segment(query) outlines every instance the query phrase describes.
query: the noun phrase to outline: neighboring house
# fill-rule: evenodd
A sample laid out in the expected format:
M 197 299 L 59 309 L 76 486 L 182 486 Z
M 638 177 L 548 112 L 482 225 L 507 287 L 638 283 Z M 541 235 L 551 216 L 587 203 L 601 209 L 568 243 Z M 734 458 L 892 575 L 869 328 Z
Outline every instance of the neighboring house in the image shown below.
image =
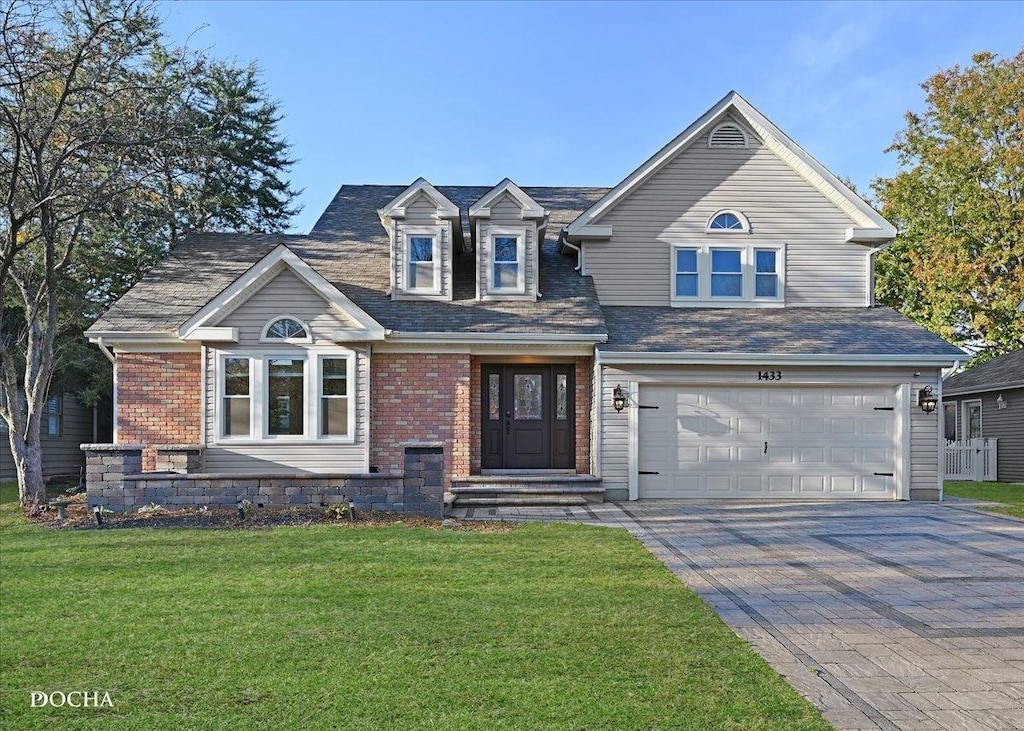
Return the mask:
M 80 470 L 85 464 L 85 456 L 80 447 L 82 443 L 99 441 L 110 436 L 109 418 L 105 419 L 102 410 L 82 405 L 71 392 L 66 392 L 52 397 L 46 401 L 40 432 L 44 478 L 48 480 L 57 477 L 79 476 Z M 16 480 L 16 471 L 10 444 L 7 424 L 0 418 L 0 480 Z M 104 434 L 104 421 L 107 427 Z
M 116 437 L 119 443 L 201 443 L 205 472 L 257 474 L 287 470 L 315 474 L 402 470 L 402 444 L 418 441 L 442 444 L 449 483 L 462 488 L 480 474 L 595 475 L 609 498 L 700 497 L 935 499 L 940 495 L 938 415 L 917 407 L 922 388 L 938 390 L 941 372 L 964 353 L 894 312 L 872 304 L 873 256 L 892 241 L 894 228 L 740 96 L 732 92 L 614 188 L 520 187 L 507 179 L 493 187 L 435 186 L 422 178 L 408 186 L 343 186 L 307 236 L 206 234 L 190 236 L 90 328 L 89 339 L 116 352 Z
M 1024 482 L 1024 348 L 994 359 L 947 378 L 943 383 L 943 427 L 945 440 L 960 442 L 982 438 L 997 438 L 996 478 L 1001 481 Z

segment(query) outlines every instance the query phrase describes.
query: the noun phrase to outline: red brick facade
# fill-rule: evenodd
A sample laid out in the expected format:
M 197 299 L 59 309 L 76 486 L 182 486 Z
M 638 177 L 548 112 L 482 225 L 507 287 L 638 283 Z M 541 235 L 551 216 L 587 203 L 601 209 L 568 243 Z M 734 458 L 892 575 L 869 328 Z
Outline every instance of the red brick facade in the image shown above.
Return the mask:
M 593 362 L 591 357 L 576 357 L 575 362 L 575 438 L 576 470 L 577 474 L 591 474 L 591 416 L 593 385 Z
M 470 475 L 470 356 L 462 354 L 393 353 L 374 353 L 371 358 L 371 464 L 384 472 L 397 472 L 402 470 L 404 452 L 401 443 L 411 441 L 440 442 L 444 445 L 445 463 L 445 485 L 449 484 L 451 477 Z
M 165 444 L 172 443 L 197 444 L 201 437 L 201 354 L 197 352 L 170 352 L 166 353 L 117 353 L 117 443 Z M 155 465 L 155 453 L 147 448 L 143 455 L 143 470 L 153 470 Z

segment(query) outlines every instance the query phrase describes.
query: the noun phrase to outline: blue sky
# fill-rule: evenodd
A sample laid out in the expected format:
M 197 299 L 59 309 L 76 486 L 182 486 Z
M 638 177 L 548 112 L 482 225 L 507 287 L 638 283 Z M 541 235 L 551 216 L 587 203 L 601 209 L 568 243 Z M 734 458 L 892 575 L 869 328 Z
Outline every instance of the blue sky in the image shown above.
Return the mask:
M 307 232 L 342 183 L 410 183 L 422 174 L 436 184 L 495 184 L 507 175 L 521 185 L 614 185 L 733 88 L 835 173 L 851 179 L 863 193 L 873 178 L 895 173 L 896 157 L 883 152 L 903 125 L 903 113 L 924 108 L 920 82 L 952 64 L 968 65 L 972 54 L 983 49 L 1012 56 L 1024 42 L 1024 2 L 838 3 L 566 2 L 485 3 L 193 2 L 161 5 L 169 38 L 220 56 L 259 63 L 270 96 L 279 101 L 285 117 L 280 128 L 299 160 L 292 172 L 293 186 L 303 189 L 303 212 L 293 222 L 293 231 Z

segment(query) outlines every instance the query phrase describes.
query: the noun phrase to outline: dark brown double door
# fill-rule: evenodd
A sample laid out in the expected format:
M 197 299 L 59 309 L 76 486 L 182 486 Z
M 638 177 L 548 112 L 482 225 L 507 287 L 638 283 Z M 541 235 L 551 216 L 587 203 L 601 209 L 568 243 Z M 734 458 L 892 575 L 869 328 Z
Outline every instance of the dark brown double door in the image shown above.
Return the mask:
M 573 469 L 575 465 L 574 424 L 574 367 L 570 365 L 490 365 L 484 364 L 481 375 L 481 468 L 489 469 Z

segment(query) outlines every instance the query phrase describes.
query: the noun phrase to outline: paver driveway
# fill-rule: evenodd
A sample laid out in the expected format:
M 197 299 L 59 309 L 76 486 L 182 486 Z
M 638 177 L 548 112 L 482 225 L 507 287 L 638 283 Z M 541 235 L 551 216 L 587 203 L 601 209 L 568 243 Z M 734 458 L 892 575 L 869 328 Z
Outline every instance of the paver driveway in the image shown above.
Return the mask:
M 840 729 L 1024 729 L 1024 523 L 937 504 L 901 503 L 785 503 L 650 501 L 571 508 L 477 509 L 462 512 L 463 517 L 578 521 L 626 527 L 705 601 Z

